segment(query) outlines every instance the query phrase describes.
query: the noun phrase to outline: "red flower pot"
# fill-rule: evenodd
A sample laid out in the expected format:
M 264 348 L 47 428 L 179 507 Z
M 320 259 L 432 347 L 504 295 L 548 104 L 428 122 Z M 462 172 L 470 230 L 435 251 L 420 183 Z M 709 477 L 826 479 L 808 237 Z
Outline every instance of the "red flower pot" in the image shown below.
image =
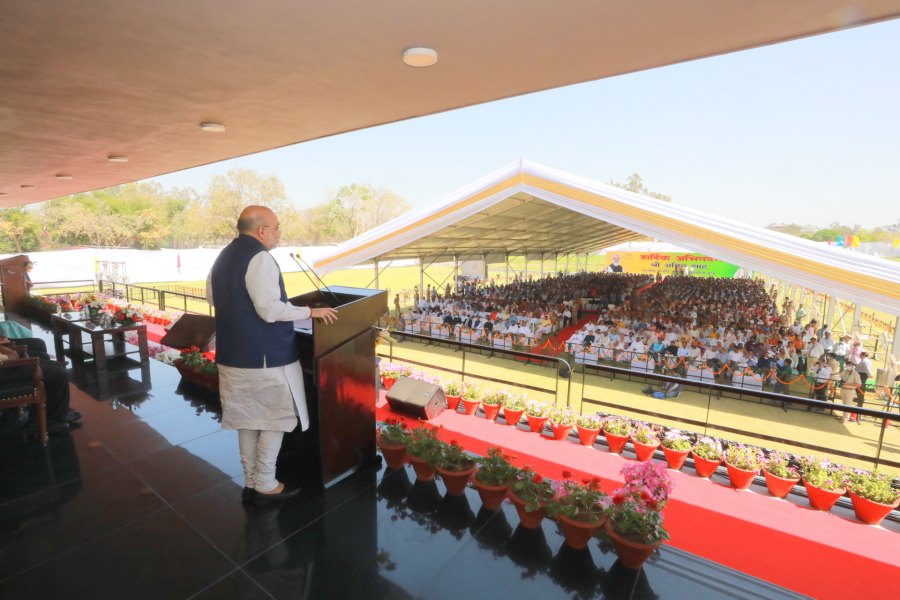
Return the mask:
M 777 498 L 784 498 L 790 493 L 794 486 L 800 481 L 799 477 L 791 479 L 789 478 L 783 478 L 773 475 L 764 469 L 763 473 L 765 477 L 769 494 Z
M 435 471 L 434 467 L 430 466 L 424 459 L 413 455 L 407 455 L 408 462 L 413 466 L 417 479 L 421 481 L 430 481 L 434 479 Z
M 806 489 L 810 505 L 817 510 L 825 511 L 829 511 L 837 501 L 844 493 L 845 489 L 835 490 L 826 490 L 804 481 L 804 485 Z
M 721 463 L 721 459 L 714 460 L 710 460 L 699 456 L 692 451 L 691 454 L 694 460 L 695 466 L 695 470 L 698 476 L 705 478 L 710 477 Z
M 675 470 L 680 470 L 684 464 L 687 457 L 691 450 L 683 450 L 683 451 L 671 449 L 664 446 L 662 448 L 669 468 Z
M 473 484 L 481 499 L 483 508 L 494 511 L 498 510 L 507 495 L 508 489 L 508 485 L 490 485 L 480 482 L 476 475 L 473 479 Z
M 629 439 L 629 436 L 621 436 L 610 433 L 604 429 L 603 433 L 604 433 L 607 443 L 609 451 L 617 454 L 621 453 Z
M 741 490 L 749 488 L 758 472 L 756 471 L 742 469 L 732 465 L 726 461 L 726 466 L 732 487 Z
M 440 474 L 443 481 L 447 489 L 447 494 L 458 496 L 464 494 L 466 488 L 468 483 L 471 479 L 477 468 L 474 463 L 469 468 L 459 471 L 449 470 L 439 466 L 436 467 L 436 471 Z
M 390 390 L 392 386 L 396 383 L 397 379 L 388 377 L 383 377 L 382 379 L 385 390 Z
M 457 411 L 459 405 L 461 400 L 461 396 L 445 395 L 448 403 L 448 408 L 453 411 Z
M 490 421 L 494 421 L 498 416 L 500 411 L 501 405 L 497 404 L 498 405 L 481 404 L 485 415 L 485 419 Z
M 655 451 L 660 445 L 659 439 L 651 444 L 644 444 L 632 438 L 632 444 L 638 461 L 643 462 L 649 461 L 652 457 Z
M 588 522 L 570 518 L 560 514 L 557 519 L 565 539 L 565 543 L 571 547 L 577 549 L 581 549 L 585 548 L 593 536 L 605 523 L 606 517 L 604 516 L 595 522 Z
M 553 434 L 553 440 L 562 440 L 566 439 L 568 435 L 572 428 L 572 425 L 562 425 L 554 423 L 551 423 L 551 427 Z
M 585 446 L 593 446 L 599 434 L 601 428 L 588 428 L 577 425 L 576 427 L 581 444 Z
M 406 446 L 402 444 L 391 444 L 383 442 L 379 439 L 378 445 L 384 457 L 388 467 L 395 470 L 403 467 L 406 456 Z
M 512 410 L 505 408 L 503 410 L 504 417 L 507 425 L 514 426 L 518 424 L 521 419 L 524 410 Z
M 548 417 L 537 417 L 530 415 L 526 415 L 527 421 L 532 432 L 538 433 L 542 432 L 546 424 Z
M 629 569 L 639 569 L 655 549 L 659 547 L 661 543 L 650 545 L 633 542 L 622 537 L 615 531 L 612 522 L 608 521 L 605 525 L 605 529 L 611 540 L 618 556 L 620 564 Z
M 522 527 L 530 529 L 535 529 L 540 527 L 545 516 L 545 507 L 543 504 L 538 510 L 531 512 L 526 511 L 525 506 L 525 502 L 518 497 L 510 490 L 509 497 L 515 508 L 520 519 L 520 523 Z
M 848 491 L 856 515 L 859 520 L 870 525 L 878 525 L 891 510 L 897 508 L 900 503 L 900 499 L 891 504 L 884 504 L 873 501 L 860 496 L 852 491 Z
M 480 404 L 481 404 L 480 400 L 471 401 L 463 398 L 464 414 L 471 416 L 475 415 Z

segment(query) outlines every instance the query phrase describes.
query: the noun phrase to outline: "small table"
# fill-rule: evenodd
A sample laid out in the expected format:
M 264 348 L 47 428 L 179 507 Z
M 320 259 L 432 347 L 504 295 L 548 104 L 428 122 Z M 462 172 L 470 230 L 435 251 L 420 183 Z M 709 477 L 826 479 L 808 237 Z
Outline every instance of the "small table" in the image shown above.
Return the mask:
M 146 324 L 120 325 L 114 324 L 110 327 L 104 328 L 78 313 L 64 313 L 51 316 L 51 322 L 57 358 L 62 363 L 67 355 L 72 361 L 73 372 L 77 379 L 84 379 L 87 367 L 92 366 L 96 372 L 97 384 L 100 398 L 109 394 L 109 375 L 140 368 L 142 373 L 141 386 L 137 389 L 149 389 L 150 380 L 149 371 L 149 356 Z M 138 339 L 137 347 L 131 346 L 125 344 L 125 332 L 134 331 Z

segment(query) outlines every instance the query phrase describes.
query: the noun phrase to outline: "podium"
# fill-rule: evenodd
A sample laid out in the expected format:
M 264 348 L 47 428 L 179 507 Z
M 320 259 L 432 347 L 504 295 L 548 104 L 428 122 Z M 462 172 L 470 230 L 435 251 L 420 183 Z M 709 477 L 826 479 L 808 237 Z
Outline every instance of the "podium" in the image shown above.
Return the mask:
M 295 337 L 303 370 L 306 395 L 311 427 L 304 433 L 298 428 L 285 436 L 278 461 L 278 476 L 280 480 L 328 487 L 356 471 L 375 463 L 375 404 L 377 397 L 375 350 L 376 331 L 373 327 L 388 309 L 386 291 L 369 289 L 332 286 L 330 290 L 317 290 L 288 300 L 294 305 L 314 308 L 330 306 L 336 309 L 338 320 L 330 325 L 313 320 L 310 328 L 295 328 Z

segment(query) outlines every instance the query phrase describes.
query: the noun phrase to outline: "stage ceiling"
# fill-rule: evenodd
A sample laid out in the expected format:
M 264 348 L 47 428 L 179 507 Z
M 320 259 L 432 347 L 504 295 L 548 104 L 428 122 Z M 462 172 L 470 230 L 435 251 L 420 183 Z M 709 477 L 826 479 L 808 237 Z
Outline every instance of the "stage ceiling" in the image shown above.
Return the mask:
M 900 0 L 755 0 L 751 2 L 712 0 L 644 0 L 637 2 L 566 0 L 254 0 L 92 0 L 88 2 L 6 1 L 0 14 L 0 208 L 17 206 L 136 180 L 344 132 L 532 92 L 755 47 L 894 18 L 900 15 Z M 403 50 L 416 46 L 433 47 L 439 54 L 439 63 L 428 69 L 410 68 L 400 61 Z M 206 133 L 198 126 L 206 120 L 226 124 L 225 133 Z M 610 232 L 594 232 L 589 245 L 619 236 Z M 107 156 L 124 156 L 129 162 L 109 162 Z

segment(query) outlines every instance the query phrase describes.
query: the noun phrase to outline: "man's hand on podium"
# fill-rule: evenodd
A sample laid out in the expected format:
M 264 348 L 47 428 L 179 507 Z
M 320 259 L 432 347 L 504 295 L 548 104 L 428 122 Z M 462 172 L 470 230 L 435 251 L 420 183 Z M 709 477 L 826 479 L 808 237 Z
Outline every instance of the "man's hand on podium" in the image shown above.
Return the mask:
M 323 307 L 321 308 L 314 308 L 310 309 L 312 318 L 322 319 L 326 324 L 330 324 L 336 321 L 338 318 L 337 312 L 332 307 Z

